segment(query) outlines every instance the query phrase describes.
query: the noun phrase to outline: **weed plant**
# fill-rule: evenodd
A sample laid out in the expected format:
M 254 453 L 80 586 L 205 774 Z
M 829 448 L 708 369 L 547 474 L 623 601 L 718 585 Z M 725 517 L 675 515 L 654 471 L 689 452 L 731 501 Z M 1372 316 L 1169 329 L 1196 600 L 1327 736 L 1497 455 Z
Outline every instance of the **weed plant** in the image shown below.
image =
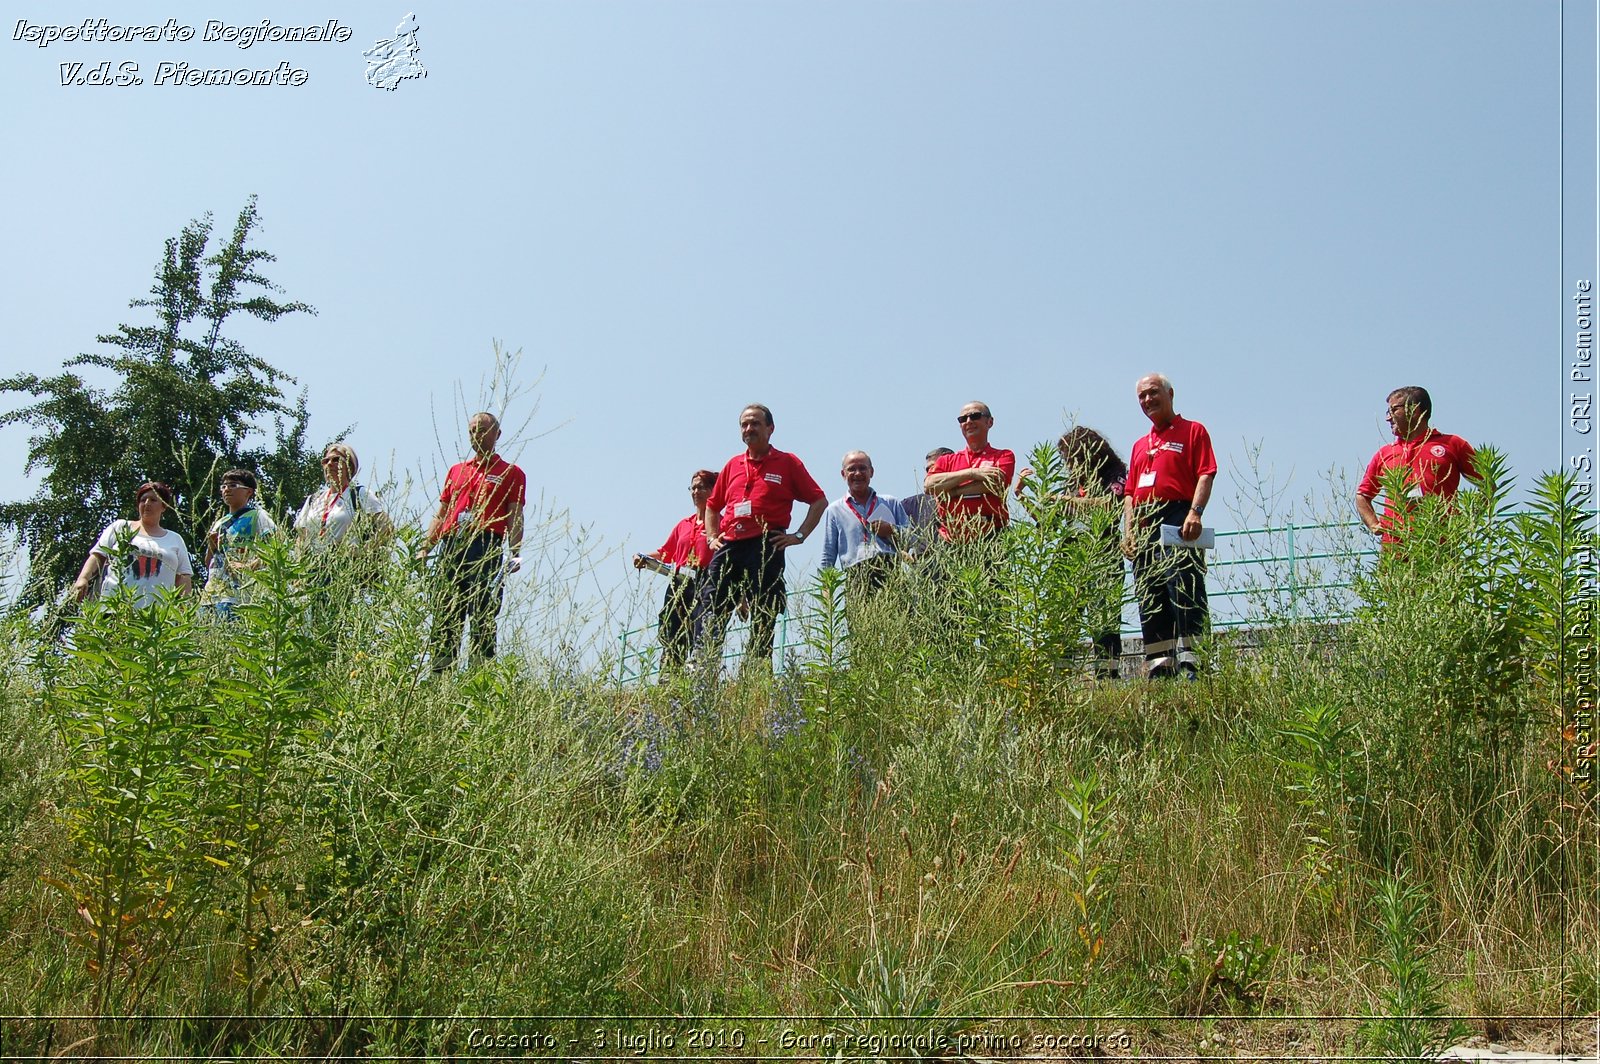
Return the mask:
M 1437 949 L 1423 942 L 1427 895 L 1402 874 L 1381 878 L 1373 890 L 1376 913 L 1373 922 L 1377 951 L 1373 959 L 1390 980 L 1379 989 L 1384 1011 L 1366 1027 L 1366 1033 L 1374 1048 L 1388 1056 L 1407 1061 L 1435 1060 L 1451 1041 L 1468 1033 L 1462 1024 L 1441 1018 L 1446 1009 L 1442 996 L 1442 981 L 1429 964 Z

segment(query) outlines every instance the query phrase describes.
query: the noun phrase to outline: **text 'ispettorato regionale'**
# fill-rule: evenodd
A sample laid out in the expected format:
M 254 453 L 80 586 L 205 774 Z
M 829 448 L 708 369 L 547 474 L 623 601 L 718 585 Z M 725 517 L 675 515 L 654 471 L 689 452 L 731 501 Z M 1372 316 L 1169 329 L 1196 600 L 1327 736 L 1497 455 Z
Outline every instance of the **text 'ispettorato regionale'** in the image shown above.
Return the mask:
M 354 32 L 336 19 L 308 25 L 281 25 L 264 18 L 259 23 L 233 24 L 220 20 L 208 20 L 198 27 L 169 18 L 158 24 L 118 24 L 103 18 L 87 18 L 76 24 L 36 24 L 20 18 L 13 29 L 13 40 L 45 48 L 58 43 L 156 44 L 163 43 L 221 43 L 245 50 L 262 43 L 343 43 L 350 40 Z M 154 85 L 302 85 L 309 77 L 309 72 L 283 61 L 271 68 L 227 67 L 200 67 L 184 61 L 162 60 L 155 63 Z M 60 63 L 61 85 L 144 85 L 138 61 L 106 59 Z

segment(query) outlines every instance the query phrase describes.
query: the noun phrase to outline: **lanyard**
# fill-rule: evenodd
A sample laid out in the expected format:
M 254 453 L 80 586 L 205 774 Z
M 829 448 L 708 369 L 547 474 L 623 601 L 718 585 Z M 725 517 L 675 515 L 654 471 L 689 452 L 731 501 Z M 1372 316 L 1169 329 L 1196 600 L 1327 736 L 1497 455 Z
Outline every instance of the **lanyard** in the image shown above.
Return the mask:
M 674 564 L 678 568 L 690 567 L 698 569 L 702 568 L 708 563 L 709 558 L 699 545 L 706 542 L 706 527 L 702 519 L 697 514 L 691 516 L 689 533 L 682 545 L 674 542 L 675 552 L 682 560 Z
M 870 519 L 876 507 L 878 500 L 877 495 L 873 491 L 865 517 L 856 507 L 853 498 L 847 496 L 845 500 L 851 511 L 867 532 L 869 537 L 874 536 L 870 524 Z
M 327 527 L 332 509 L 337 505 L 343 494 L 345 489 L 340 489 L 340 491 L 328 497 L 330 489 L 325 489 L 325 496 L 327 500 L 325 504 L 321 519 L 321 527 L 324 532 Z
M 744 487 L 744 500 L 739 501 L 749 501 L 753 499 L 753 490 L 756 483 L 756 472 L 752 467 L 752 461 L 747 452 L 743 457 L 746 476 Z M 773 452 L 769 450 L 767 455 L 758 460 L 758 464 L 764 466 L 766 459 Z
M 751 507 L 750 521 L 759 521 L 757 528 L 765 530 L 765 521 L 757 518 L 753 505 L 753 495 L 757 480 L 757 469 L 764 466 L 766 460 L 774 452 L 769 448 L 768 453 L 753 463 L 747 451 L 742 457 L 745 476 L 742 499 L 733 499 L 730 492 L 728 507 L 724 512 L 724 516 L 731 516 L 733 521 L 737 523 L 747 519 L 734 514 L 734 507 L 741 502 L 749 503 Z

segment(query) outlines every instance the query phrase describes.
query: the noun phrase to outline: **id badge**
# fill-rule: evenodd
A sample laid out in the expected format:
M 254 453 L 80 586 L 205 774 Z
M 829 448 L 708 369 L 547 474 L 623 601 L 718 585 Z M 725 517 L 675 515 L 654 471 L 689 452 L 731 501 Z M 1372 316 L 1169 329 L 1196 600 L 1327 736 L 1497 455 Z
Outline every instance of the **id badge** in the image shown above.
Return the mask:
M 738 517 L 750 517 L 753 512 L 751 500 L 746 499 L 735 503 L 733 511 L 733 516 Z
M 1141 489 L 1153 487 L 1156 481 L 1156 472 L 1152 469 L 1141 474 L 1137 482 L 1137 487 Z

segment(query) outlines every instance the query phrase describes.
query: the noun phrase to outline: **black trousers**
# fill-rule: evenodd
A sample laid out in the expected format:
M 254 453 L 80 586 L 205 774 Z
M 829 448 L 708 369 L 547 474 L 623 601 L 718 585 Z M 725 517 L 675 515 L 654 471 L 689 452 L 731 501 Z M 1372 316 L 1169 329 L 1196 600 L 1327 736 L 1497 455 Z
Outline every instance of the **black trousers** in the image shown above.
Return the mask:
M 683 667 L 693 642 L 693 617 L 699 581 L 697 576 L 680 571 L 672 575 L 658 619 L 658 639 L 662 652 L 663 669 L 678 670 Z
M 862 560 L 844 570 L 845 576 L 846 601 L 858 600 L 863 601 L 884 588 L 898 563 L 897 555 L 880 553 Z
M 1163 524 L 1182 525 L 1192 503 L 1176 499 L 1138 512 L 1137 545 L 1133 563 L 1135 592 L 1139 607 L 1147 672 L 1172 671 L 1175 666 L 1197 667 L 1194 647 L 1207 628 L 1208 608 L 1205 581 L 1204 551 L 1192 548 L 1164 547 L 1159 544 L 1159 526 Z
M 458 657 L 463 630 L 469 621 L 470 663 L 494 658 L 497 641 L 497 619 L 503 597 L 503 536 L 486 532 L 470 536 L 461 535 L 442 541 L 435 576 L 434 603 L 434 625 L 432 637 L 432 671 L 437 674 L 452 669 Z
M 770 531 L 762 536 L 725 543 L 713 556 L 704 576 L 697 598 L 694 621 L 694 653 L 703 666 L 720 661 L 729 620 L 741 601 L 750 604 L 751 625 L 744 662 L 764 661 L 770 666 L 777 614 L 786 606 L 785 552 L 770 545 L 772 538 L 783 533 Z

